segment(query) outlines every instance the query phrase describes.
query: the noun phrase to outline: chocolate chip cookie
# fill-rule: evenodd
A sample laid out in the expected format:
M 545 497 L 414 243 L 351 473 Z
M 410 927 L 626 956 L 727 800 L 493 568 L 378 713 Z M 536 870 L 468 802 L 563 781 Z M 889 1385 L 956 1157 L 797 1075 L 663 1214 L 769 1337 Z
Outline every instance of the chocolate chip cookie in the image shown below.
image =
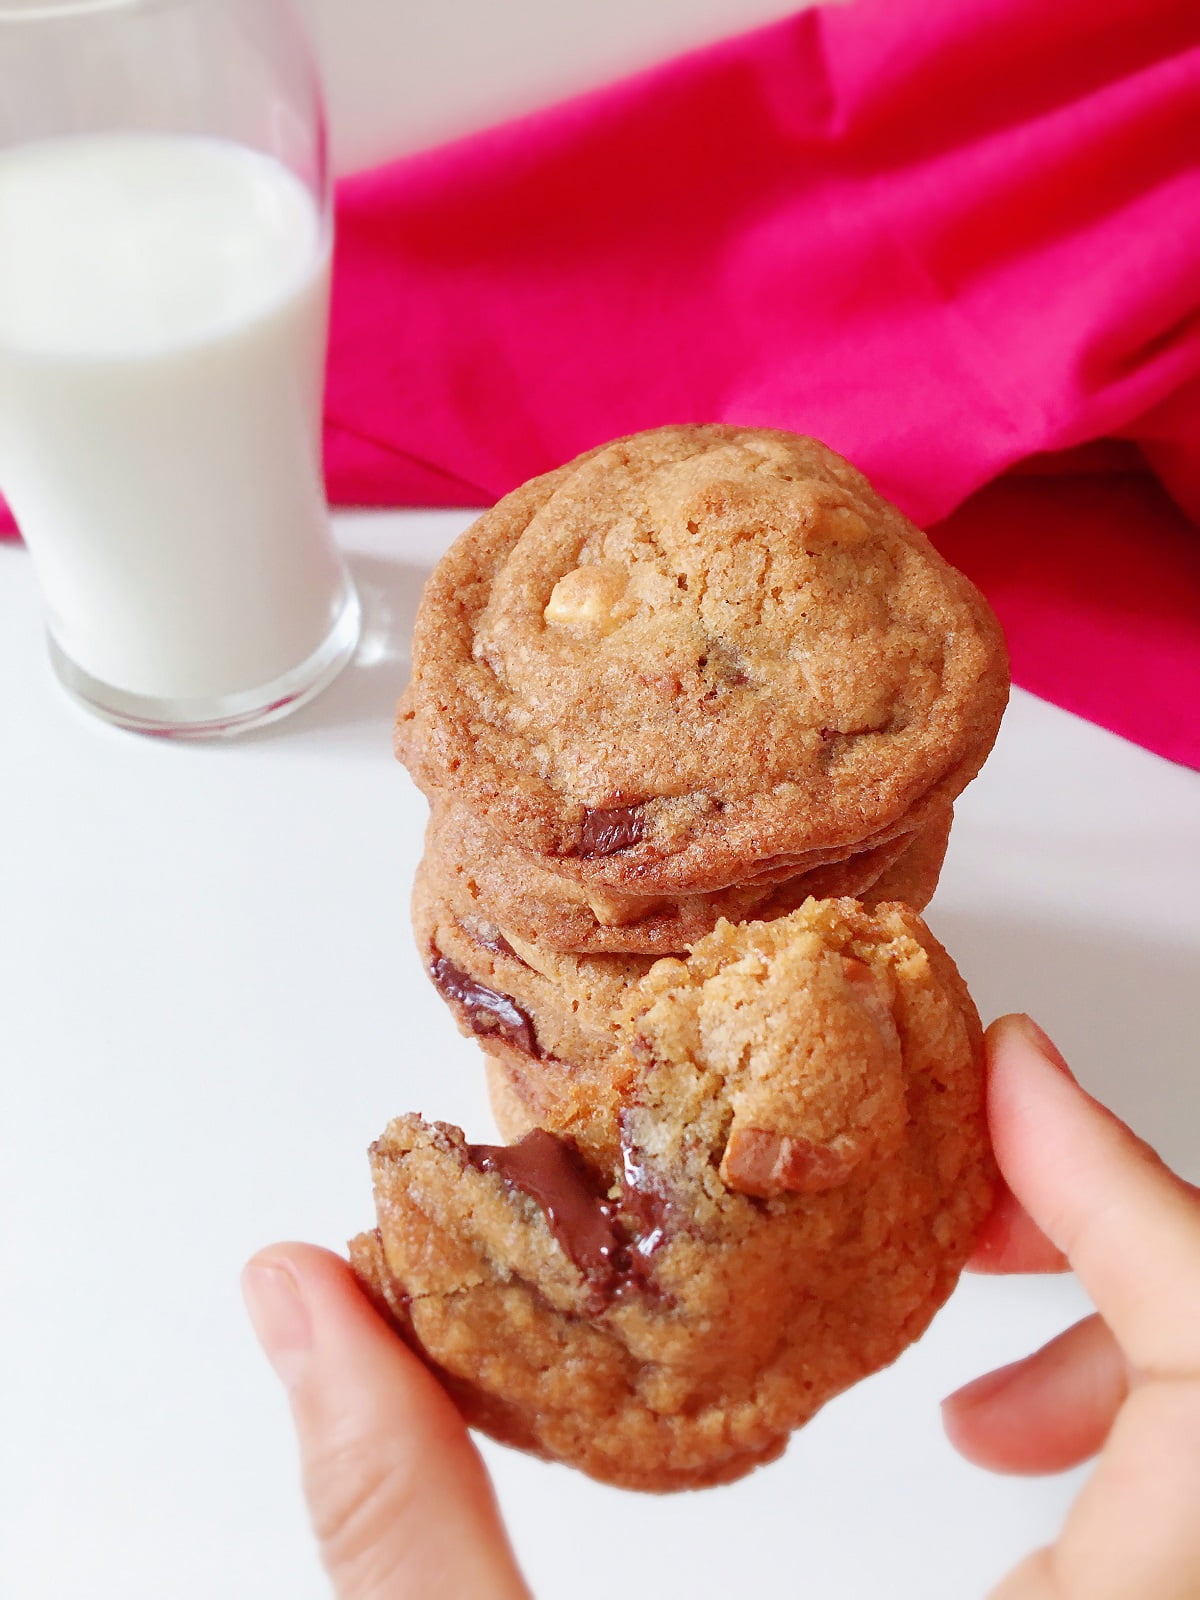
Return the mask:
M 993 742 L 1008 690 L 1005 652 L 997 622 L 975 588 L 848 464 L 817 442 L 771 431 L 721 426 L 662 428 L 608 445 L 514 491 L 466 532 L 437 567 L 423 599 L 414 641 L 413 677 L 397 718 L 397 751 L 430 797 L 453 796 L 521 851 L 599 895 L 691 896 L 745 884 L 755 873 L 791 867 L 793 875 L 916 831 L 972 778 Z
M 977 1016 L 954 966 L 915 914 L 900 905 L 870 911 L 845 900 L 813 902 L 776 921 L 719 926 L 685 959 L 661 959 L 629 986 L 619 1010 L 619 1047 L 626 1074 L 615 1159 L 605 1162 L 543 1128 L 513 1147 L 469 1146 L 457 1130 L 402 1116 L 372 1149 L 378 1228 L 354 1240 L 351 1258 L 363 1282 L 407 1341 L 440 1375 L 472 1423 L 502 1440 L 629 1488 L 668 1490 L 730 1481 L 783 1451 L 788 1436 L 834 1394 L 894 1359 L 923 1329 L 952 1288 L 992 1199 L 993 1173 L 984 1120 L 982 1042 Z
M 783 914 L 810 898 L 903 898 L 920 910 L 932 894 L 948 836 L 950 807 L 934 811 L 918 833 L 900 833 L 884 844 L 846 854 L 845 858 L 798 872 L 790 865 L 763 866 L 740 884 L 709 893 L 664 895 L 618 894 L 580 884 L 516 848 L 458 801 L 439 798 L 433 806 L 426 841 L 423 872 L 439 876 L 445 890 L 460 899 L 467 895 L 503 928 L 549 948 L 583 954 L 622 953 L 667 954 L 684 950 L 724 918 L 732 921 Z M 910 892 L 875 894 L 875 883 L 893 867 L 901 873 L 895 881 Z

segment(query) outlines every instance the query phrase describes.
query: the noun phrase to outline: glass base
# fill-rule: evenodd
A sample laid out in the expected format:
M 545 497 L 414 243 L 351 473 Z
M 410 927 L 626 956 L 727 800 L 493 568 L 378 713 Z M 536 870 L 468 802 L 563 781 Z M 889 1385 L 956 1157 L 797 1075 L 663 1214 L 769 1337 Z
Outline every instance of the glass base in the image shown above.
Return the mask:
M 89 711 L 122 728 L 149 735 L 179 739 L 194 739 L 230 736 L 270 724 L 311 701 L 335 679 L 354 654 L 360 635 L 362 616 L 360 602 L 352 581 L 346 578 L 346 597 L 336 622 L 320 646 L 300 665 L 272 682 L 252 690 L 211 699 L 177 700 L 140 696 L 99 681 L 73 662 L 49 633 L 48 642 L 51 663 L 59 680 L 72 696 Z

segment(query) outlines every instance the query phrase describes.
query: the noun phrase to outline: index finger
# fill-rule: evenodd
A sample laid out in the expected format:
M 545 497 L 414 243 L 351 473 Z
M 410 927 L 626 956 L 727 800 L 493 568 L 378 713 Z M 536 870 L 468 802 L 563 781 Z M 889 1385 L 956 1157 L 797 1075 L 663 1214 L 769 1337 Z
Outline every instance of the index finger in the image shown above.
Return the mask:
M 1200 1199 L 1129 1128 L 1076 1085 L 1054 1047 L 1027 1017 L 1004 1017 L 989 1028 L 989 1119 L 997 1159 L 1011 1190 L 1044 1234 L 1068 1259 L 1132 1365 L 1148 1375 L 1182 1376 L 1200 1374 Z

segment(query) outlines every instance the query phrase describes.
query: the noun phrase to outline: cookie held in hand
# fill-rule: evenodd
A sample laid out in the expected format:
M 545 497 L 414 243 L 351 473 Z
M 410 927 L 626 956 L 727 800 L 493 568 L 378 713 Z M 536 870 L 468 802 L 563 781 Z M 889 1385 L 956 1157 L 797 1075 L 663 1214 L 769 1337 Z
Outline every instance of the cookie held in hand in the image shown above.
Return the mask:
M 621 1014 L 619 1145 L 608 1161 L 543 1128 L 511 1147 L 469 1146 L 458 1130 L 402 1116 L 372 1149 L 378 1226 L 350 1248 L 360 1278 L 406 1339 L 440 1375 L 471 1423 L 497 1438 L 622 1486 L 658 1492 L 730 1481 L 782 1452 L 789 1435 L 836 1393 L 891 1361 L 921 1333 L 953 1287 L 992 1199 L 993 1169 L 985 1128 L 982 1038 L 975 1010 L 951 961 L 908 907 L 814 900 L 776 922 L 718 926 L 686 959 L 662 959 L 628 987 Z

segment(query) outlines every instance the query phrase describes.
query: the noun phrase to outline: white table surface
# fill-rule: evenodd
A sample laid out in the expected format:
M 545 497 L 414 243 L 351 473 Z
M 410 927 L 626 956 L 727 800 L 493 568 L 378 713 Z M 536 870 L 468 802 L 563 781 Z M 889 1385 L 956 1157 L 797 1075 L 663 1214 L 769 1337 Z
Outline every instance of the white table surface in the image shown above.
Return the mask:
M 184 745 L 140 739 L 88 718 L 57 689 L 44 658 L 32 572 L 20 546 L 0 547 L 0 1219 L 0 1594 L 22 1600 L 301 1600 L 326 1594 L 303 1517 L 285 1401 L 249 1334 L 237 1292 L 239 1266 L 257 1246 L 291 1236 L 336 1246 L 372 1219 L 365 1147 L 394 1112 L 412 1109 L 489 1132 L 480 1065 L 422 976 L 405 907 L 425 806 L 389 753 L 390 708 L 405 676 L 408 632 L 424 572 L 467 513 L 409 513 L 338 519 L 370 612 L 360 659 L 322 699 L 276 728 L 226 744 Z M 961 1463 L 940 1435 L 936 1400 L 966 1378 L 1028 1350 L 1086 1310 L 1072 1280 L 966 1280 L 924 1340 L 893 1367 L 830 1405 L 776 1465 L 733 1487 L 657 1500 L 623 1493 L 487 1445 L 523 1565 L 540 1600 L 767 1594 L 821 1600 L 970 1600 L 1057 1525 L 1078 1479 L 997 1479 Z M 1200 1177 L 1200 932 L 1200 780 L 1066 714 L 1017 693 L 992 761 L 962 801 L 945 877 L 929 918 L 965 970 L 983 1014 L 1028 1007 L 1061 1042 L 1084 1080 L 1193 1177 Z

